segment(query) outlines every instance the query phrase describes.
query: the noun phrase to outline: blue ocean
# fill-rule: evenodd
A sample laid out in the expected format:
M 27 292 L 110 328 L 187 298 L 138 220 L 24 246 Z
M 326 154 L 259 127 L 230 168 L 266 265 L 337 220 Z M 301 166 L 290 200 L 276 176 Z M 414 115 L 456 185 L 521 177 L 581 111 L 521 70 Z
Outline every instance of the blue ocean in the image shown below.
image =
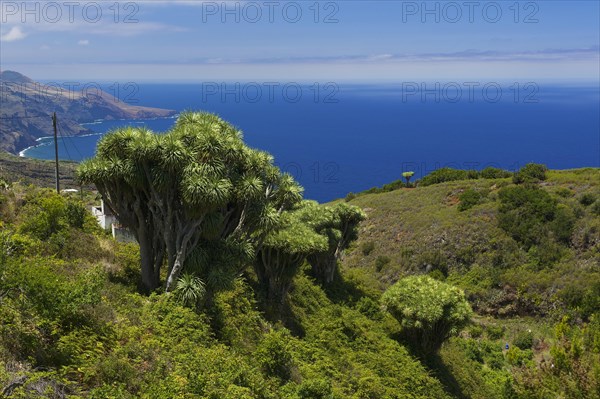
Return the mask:
M 202 110 L 216 113 L 241 129 L 248 145 L 272 152 L 279 167 L 295 176 L 305 188 L 305 197 L 324 202 L 399 179 L 403 171 L 415 171 L 417 178 L 443 166 L 468 169 L 480 169 L 491 166 L 514 170 L 529 162 L 543 163 L 554 169 L 600 166 L 600 95 L 598 87 L 521 84 L 493 84 L 473 86 L 462 84 L 433 84 L 339 85 L 331 83 L 309 85 L 248 83 L 236 84 L 223 83 L 199 84 L 141 84 L 126 93 L 119 93 L 122 100 L 132 104 L 178 110 Z M 98 121 L 85 125 L 97 134 L 63 138 L 59 141 L 59 156 L 63 159 L 79 160 L 93 156 L 98 139 L 109 130 L 126 125 L 145 126 L 157 132 L 167 131 L 176 122 L 174 118 L 148 120 Z M 43 138 L 35 147 L 23 151 L 23 156 L 46 159 L 54 159 L 53 139 Z

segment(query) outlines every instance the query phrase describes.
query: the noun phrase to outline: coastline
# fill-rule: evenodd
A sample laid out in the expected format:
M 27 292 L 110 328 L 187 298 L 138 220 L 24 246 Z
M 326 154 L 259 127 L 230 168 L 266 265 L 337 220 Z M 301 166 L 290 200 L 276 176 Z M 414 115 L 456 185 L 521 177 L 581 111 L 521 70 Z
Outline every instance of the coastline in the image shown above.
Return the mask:
M 94 125 L 98 125 L 110 121 L 133 121 L 137 124 L 142 124 L 146 121 L 151 121 L 167 119 L 175 119 L 180 115 L 179 111 L 177 113 L 171 116 L 162 117 L 158 117 L 138 119 L 98 119 L 91 122 L 86 122 L 78 124 L 83 127 Z M 53 136 L 43 136 L 39 137 L 35 140 L 36 144 L 29 146 L 18 151 L 17 155 L 21 158 L 40 159 L 33 157 L 27 155 L 27 152 L 33 149 L 44 145 L 43 142 L 53 140 Z M 99 136 L 103 135 L 107 133 L 107 131 L 103 132 L 92 132 L 90 133 L 86 133 L 74 136 L 70 136 L 70 138 L 80 138 L 94 136 Z

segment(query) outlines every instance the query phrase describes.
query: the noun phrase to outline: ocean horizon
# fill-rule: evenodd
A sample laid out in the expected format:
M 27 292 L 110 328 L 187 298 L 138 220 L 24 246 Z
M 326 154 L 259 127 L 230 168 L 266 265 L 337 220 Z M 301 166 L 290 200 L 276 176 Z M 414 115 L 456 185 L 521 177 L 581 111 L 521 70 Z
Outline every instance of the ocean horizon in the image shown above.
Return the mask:
M 214 112 L 241 129 L 248 145 L 273 153 L 277 166 L 293 175 L 305 188 L 306 198 L 324 202 L 399 179 L 404 171 L 414 171 L 417 178 L 445 166 L 463 169 L 483 169 L 488 165 L 514 171 L 528 162 L 542 163 L 553 169 L 600 167 L 600 94 L 597 86 L 577 86 L 543 85 L 527 82 L 514 84 L 453 82 L 373 85 L 339 85 L 332 83 L 313 84 L 221 83 L 205 84 L 138 84 L 132 90 L 111 93 L 111 85 L 105 85 L 103 89 L 130 104 L 172 109 L 179 113 L 188 110 Z M 168 131 L 175 122 L 175 117 L 137 120 L 100 120 L 83 124 L 92 134 L 59 139 L 59 158 L 77 161 L 93 156 L 97 141 L 110 130 L 127 125 L 144 126 L 156 132 Z M 20 152 L 21 156 L 42 159 L 54 159 L 53 137 L 41 137 L 35 145 Z

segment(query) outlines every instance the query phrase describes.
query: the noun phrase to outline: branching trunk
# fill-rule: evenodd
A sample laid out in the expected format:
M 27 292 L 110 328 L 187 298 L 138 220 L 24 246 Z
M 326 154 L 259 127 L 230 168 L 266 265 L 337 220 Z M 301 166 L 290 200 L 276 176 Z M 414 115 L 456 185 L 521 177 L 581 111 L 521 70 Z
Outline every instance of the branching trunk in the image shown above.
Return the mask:
M 175 283 L 183 269 L 185 261 L 191 250 L 195 248 L 199 239 L 199 232 L 197 231 L 203 220 L 203 216 L 198 219 L 188 222 L 186 226 L 175 234 L 175 254 L 169 254 L 169 262 L 174 262 L 169 265 L 169 273 L 165 290 L 168 292 L 174 290 Z

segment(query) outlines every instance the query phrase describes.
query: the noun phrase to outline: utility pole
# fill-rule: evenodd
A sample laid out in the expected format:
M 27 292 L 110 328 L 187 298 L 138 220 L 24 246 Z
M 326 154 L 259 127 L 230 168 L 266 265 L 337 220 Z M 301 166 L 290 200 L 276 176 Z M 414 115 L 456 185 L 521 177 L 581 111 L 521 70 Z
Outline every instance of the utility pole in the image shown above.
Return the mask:
M 56 114 L 54 111 L 52 118 L 54 134 L 55 154 L 55 168 L 56 190 L 59 195 L 60 193 L 59 172 L 59 164 L 58 151 L 57 130 L 57 119 Z

